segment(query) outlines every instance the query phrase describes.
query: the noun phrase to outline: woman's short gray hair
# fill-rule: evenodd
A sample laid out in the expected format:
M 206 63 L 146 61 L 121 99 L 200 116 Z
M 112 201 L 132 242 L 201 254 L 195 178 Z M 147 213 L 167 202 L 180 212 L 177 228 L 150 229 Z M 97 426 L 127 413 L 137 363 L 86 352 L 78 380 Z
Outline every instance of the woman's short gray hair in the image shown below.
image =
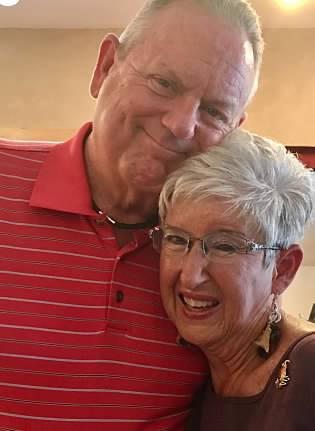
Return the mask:
M 143 6 L 121 35 L 120 40 L 121 44 L 120 51 L 122 55 L 127 52 L 135 44 L 140 41 L 144 31 L 150 28 L 150 19 L 162 9 L 175 2 L 189 2 L 197 7 L 202 8 L 211 16 L 217 16 L 225 19 L 233 26 L 240 31 L 245 33 L 253 49 L 255 74 L 255 78 L 252 90 L 249 99 L 254 95 L 258 86 L 259 75 L 260 71 L 264 46 L 261 27 L 258 15 L 247 0 L 146 0 Z
M 314 173 L 300 162 L 297 157 L 286 149 L 283 145 L 266 138 L 249 133 L 238 129 L 229 134 L 220 145 L 212 147 L 209 151 L 189 159 L 177 170 L 170 175 L 163 188 L 160 197 L 160 216 L 163 224 L 169 206 L 173 204 L 179 198 L 187 199 L 191 202 L 212 201 L 218 198 L 229 206 L 226 213 L 237 214 L 246 218 L 254 226 L 264 242 L 269 245 L 279 245 L 283 248 L 287 248 L 303 238 L 306 224 L 311 221 L 314 211 L 314 190 L 315 186 Z

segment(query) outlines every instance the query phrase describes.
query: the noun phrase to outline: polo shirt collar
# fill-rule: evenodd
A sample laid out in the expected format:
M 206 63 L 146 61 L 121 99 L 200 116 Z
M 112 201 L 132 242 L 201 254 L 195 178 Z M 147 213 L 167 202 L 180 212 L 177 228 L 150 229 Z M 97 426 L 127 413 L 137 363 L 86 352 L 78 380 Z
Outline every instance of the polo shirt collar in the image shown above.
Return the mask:
M 95 216 L 95 212 L 92 207 L 92 200 L 86 170 L 84 155 L 84 143 L 86 138 L 92 130 L 92 123 L 86 123 L 72 139 L 53 147 L 40 169 L 35 185 L 33 189 L 30 201 L 31 206 L 91 216 Z

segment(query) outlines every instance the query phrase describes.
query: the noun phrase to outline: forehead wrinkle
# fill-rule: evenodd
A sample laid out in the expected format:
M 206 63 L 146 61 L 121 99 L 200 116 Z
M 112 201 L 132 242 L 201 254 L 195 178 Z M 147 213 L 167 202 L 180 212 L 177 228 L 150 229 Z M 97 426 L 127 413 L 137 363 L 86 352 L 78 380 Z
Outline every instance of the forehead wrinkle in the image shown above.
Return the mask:
M 240 63 L 238 68 L 236 65 L 231 62 L 227 61 L 226 62 L 233 71 L 234 72 L 236 72 L 237 76 L 233 73 L 231 77 L 227 80 L 227 84 L 234 87 L 238 89 L 239 96 L 241 99 L 241 97 L 244 92 L 248 94 L 248 89 L 246 85 L 245 85 L 247 80 L 251 78 L 250 77 L 253 71 L 253 68 L 249 65 L 244 63 Z M 242 79 L 236 79 L 238 75 Z
M 187 80 L 192 82 L 184 82 L 182 78 L 178 76 L 178 74 L 165 63 L 157 64 L 157 68 L 160 68 L 161 72 L 166 74 L 168 78 L 169 78 L 176 83 L 180 90 L 193 90 L 199 87 L 200 89 L 200 97 L 204 102 L 209 103 L 210 102 L 223 107 L 230 106 L 232 99 L 235 106 L 237 98 L 238 97 L 234 96 L 230 97 L 229 101 L 222 99 L 214 99 L 211 96 L 212 91 L 209 91 L 209 87 L 212 87 L 214 81 L 218 81 L 221 77 L 217 76 L 215 80 L 209 75 L 207 81 L 203 86 L 201 80 L 196 79 L 196 74 L 192 71 L 187 74 Z M 226 81 L 225 86 L 236 88 L 241 86 L 241 83 L 236 87 L 233 81 L 236 81 L 238 84 L 238 80 L 234 78 L 233 80 Z M 238 93 L 241 94 L 241 90 L 242 89 L 238 88 Z M 210 93 L 208 97 L 205 95 L 206 93 Z M 207 67 L 208 69 L 208 64 L 204 62 Z M 197 69 L 200 70 L 200 67 Z
M 218 56 L 217 54 L 215 63 L 211 60 L 214 64 L 214 66 L 218 66 L 220 63 L 220 67 L 222 67 L 222 72 L 225 73 L 227 72 L 227 76 L 232 76 L 234 80 L 236 78 L 235 73 L 244 80 L 246 79 L 246 75 L 245 70 L 242 74 L 242 66 L 243 66 L 242 62 L 238 62 L 237 66 L 234 61 L 232 61 L 225 55 Z M 209 63 L 205 61 L 205 62 L 209 68 L 213 68 L 210 62 Z M 221 78 L 218 75 L 217 78 Z
M 247 96 L 246 87 L 247 76 L 245 67 L 249 68 L 244 61 L 244 53 L 240 53 L 240 44 L 237 44 L 237 51 L 235 45 L 226 47 L 221 45 L 215 40 L 212 44 L 213 54 L 210 59 L 208 50 L 203 54 L 205 55 L 188 57 L 184 55 L 188 47 L 180 47 L 184 50 L 182 55 L 177 55 L 177 61 L 173 62 L 172 51 L 172 43 L 168 43 L 169 51 L 163 44 L 163 39 L 157 41 L 158 52 L 164 52 L 164 55 L 152 55 L 151 49 L 146 40 L 136 46 L 131 50 L 129 59 L 132 59 L 137 71 L 147 75 L 161 72 L 162 77 L 169 78 L 174 81 L 179 91 L 191 91 L 196 93 L 197 97 L 205 103 L 216 104 L 223 109 L 228 108 L 234 112 Z M 216 87 L 224 89 L 223 91 L 215 92 Z
M 244 232 L 242 231 L 236 230 L 233 228 L 224 227 L 217 229 L 211 230 L 205 233 L 199 238 L 190 232 L 176 226 L 174 226 L 169 224 L 165 224 L 165 228 L 171 229 L 175 231 L 176 232 L 185 234 L 190 237 L 192 238 L 199 239 L 204 239 L 208 237 L 209 236 L 216 234 L 226 234 L 239 236 L 243 238 L 247 238 Z
M 242 74 L 243 65 L 249 67 L 244 61 L 245 56 L 244 43 L 242 43 L 242 53 L 238 53 L 237 57 L 234 61 L 228 57 L 235 56 L 236 47 L 228 47 L 220 45 L 219 41 L 212 41 L 213 56 L 212 54 L 210 59 L 207 50 L 203 58 L 190 58 L 185 55 L 187 48 L 182 47 L 183 51 L 182 56 L 178 55 L 178 59 L 184 59 L 184 61 L 179 61 L 177 68 L 181 65 L 187 77 L 187 81 L 192 81 L 196 76 L 196 84 L 184 83 L 182 78 L 177 75 L 176 70 L 169 69 L 169 62 L 164 58 L 171 55 L 170 60 L 171 65 L 172 57 L 172 44 L 168 39 L 168 45 L 170 52 L 165 48 L 165 40 L 162 38 L 156 41 L 158 46 L 160 45 L 160 52 L 164 53 L 163 58 L 158 55 L 153 57 L 150 47 L 145 40 L 133 49 L 133 55 L 141 59 L 146 58 L 149 60 L 149 65 L 147 62 L 143 62 L 143 67 L 152 65 L 163 68 L 168 73 L 185 88 L 196 87 L 199 85 L 199 77 L 201 68 L 208 69 L 204 72 L 206 76 L 210 74 L 208 81 L 214 78 L 213 74 L 218 69 L 218 65 L 222 64 L 223 71 L 230 69 L 227 74 L 231 76 L 231 70 L 244 80 L 247 78 L 245 70 Z M 220 77 L 221 76 L 216 76 L 216 82 Z M 229 48 L 227 53 L 225 48 Z M 179 45 L 173 41 L 176 46 Z M 158 63 L 154 64 L 157 59 Z M 147 49 L 150 52 L 146 53 Z M 236 59 L 237 64 L 234 63 Z
M 246 92 L 246 75 L 241 73 L 236 67 L 232 68 L 229 63 L 225 62 L 225 70 L 230 69 L 228 73 L 224 73 L 224 69 L 222 72 L 225 76 L 224 77 L 225 79 L 220 82 L 221 78 L 221 73 L 220 75 L 214 74 L 208 76 L 208 79 L 205 93 L 209 94 L 211 97 L 205 98 L 205 101 L 210 101 L 219 105 L 223 107 L 228 106 L 226 107 L 232 106 L 239 105 L 244 91 Z M 211 96 L 215 87 L 220 86 L 223 90 L 221 98 L 217 100 L 213 100 Z M 231 69 L 233 68 L 233 72 L 231 76 Z M 241 76 L 241 79 L 237 78 Z M 234 72 L 237 72 L 237 77 L 236 74 Z
M 179 88 L 184 89 L 188 89 L 188 87 L 187 86 L 174 70 L 169 67 L 169 65 L 163 62 L 164 63 L 157 64 L 157 67 L 161 69 L 162 71 L 162 73 L 166 73 L 167 77 L 169 78 L 177 84 Z
M 233 44 L 228 43 L 219 39 L 213 39 L 211 42 L 211 49 L 214 52 L 209 60 L 208 52 L 204 58 L 199 59 L 201 63 L 205 63 L 210 68 L 220 63 L 225 64 L 224 68 L 230 68 L 245 80 L 247 76 L 246 75 L 245 70 L 242 74 L 243 65 L 244 66 L 251 70 L 255 63 L 250 64 L 246 61 L 248 48 L 247 47 L 250 43 L 245 35 L 239 35 L 237 32 L 235 36 L 240 38 L 240 40 L 235 40 Z M 250 46 L 251 50 L 252 48 L 251 44 Z

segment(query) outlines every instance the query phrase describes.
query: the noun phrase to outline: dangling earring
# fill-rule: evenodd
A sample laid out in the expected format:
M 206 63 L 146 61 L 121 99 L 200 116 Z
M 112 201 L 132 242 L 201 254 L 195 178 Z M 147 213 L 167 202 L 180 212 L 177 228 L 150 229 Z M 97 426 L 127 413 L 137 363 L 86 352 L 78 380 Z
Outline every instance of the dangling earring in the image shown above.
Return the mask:
M 275 346 L 278 342 L 280 338 L 280 329 L 277 325 L 280 321 L 282 317 L 277 300 L 277 296 L 278 295 L 274 294 L 270 313 L 268 319 L 267 324 L 262 333 L 259 337 L 255 342 L 258 347 L 257 351 L 258 351 L 259 356 L 266 358 L 272 353 L 272 350 L 275 350 Z

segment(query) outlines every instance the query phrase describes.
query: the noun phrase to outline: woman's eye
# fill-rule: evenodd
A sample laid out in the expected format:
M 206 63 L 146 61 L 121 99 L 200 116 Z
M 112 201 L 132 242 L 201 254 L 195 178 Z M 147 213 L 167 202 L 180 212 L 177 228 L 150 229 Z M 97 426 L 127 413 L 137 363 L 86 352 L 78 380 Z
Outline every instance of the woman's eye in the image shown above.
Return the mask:
M 164 238 L 164 240 L 165 242 L 173 245 L 177 245 L 182 246 L 180 245 L 186 246 L 187 242 L 186 239 L 180 236 L 176 235 L 166 235 Z
M 212 245 L 212 248 L 216 250 L 217 251 L 227 253 L 235 253 L 239 251 L 240 249 L 240 247 L 236 245 L 229 243 L 217 243 Z

